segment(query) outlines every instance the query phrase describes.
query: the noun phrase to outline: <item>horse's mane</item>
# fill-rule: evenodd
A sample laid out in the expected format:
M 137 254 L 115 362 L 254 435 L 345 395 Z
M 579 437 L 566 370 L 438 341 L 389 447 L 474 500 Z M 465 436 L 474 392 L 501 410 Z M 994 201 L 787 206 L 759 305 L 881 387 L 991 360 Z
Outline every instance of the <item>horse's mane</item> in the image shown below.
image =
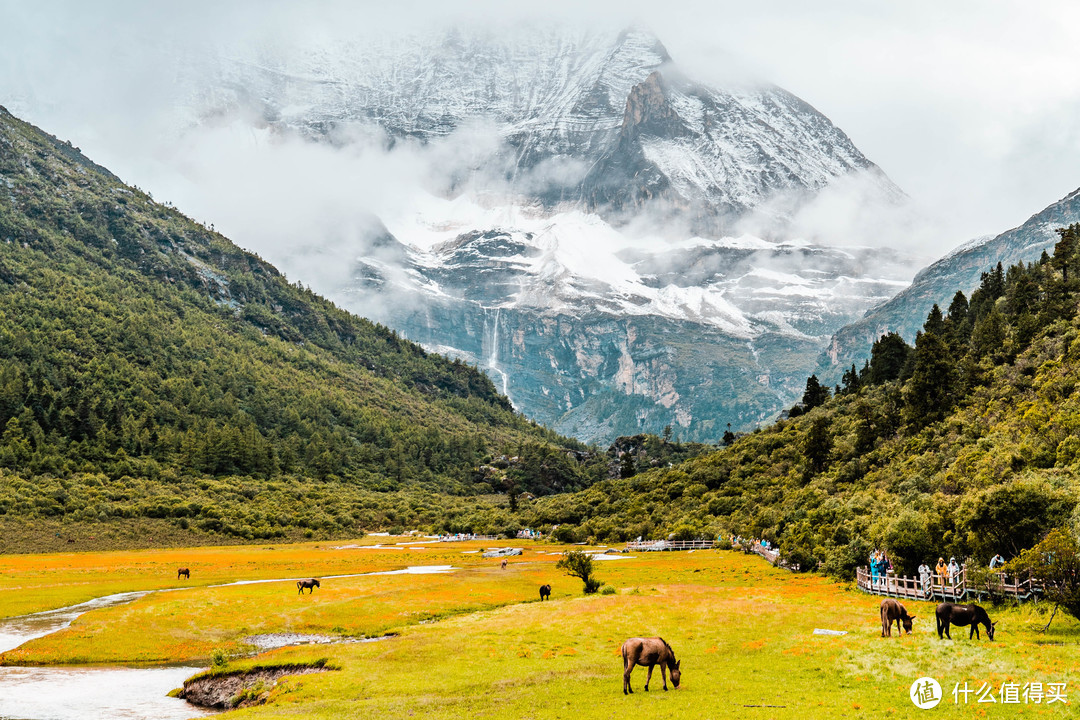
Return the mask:
M 673 658 L 674 656 L 674 652 L 670 645 L 667 642 L 667 641 L 662 638 L 660 638 L 662 642 L 669 652 L 671 652 L 672 656 Z

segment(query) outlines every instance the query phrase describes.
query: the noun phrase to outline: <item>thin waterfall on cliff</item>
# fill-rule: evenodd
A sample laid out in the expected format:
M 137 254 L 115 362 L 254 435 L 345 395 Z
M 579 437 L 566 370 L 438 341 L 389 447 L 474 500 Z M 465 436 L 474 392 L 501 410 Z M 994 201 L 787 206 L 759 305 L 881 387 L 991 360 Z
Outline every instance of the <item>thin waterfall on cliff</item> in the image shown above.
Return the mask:
M 492 334 L 487 358 L 485 364 L 491 371 L 498 374 L 501 378 L 502 382 L 501 390 L 504 395 L 513 402 L 509 395 L 508 388 L 508 374 L 499 366 L 499 332 L 500 308 L 496 308 L 495 311 Z

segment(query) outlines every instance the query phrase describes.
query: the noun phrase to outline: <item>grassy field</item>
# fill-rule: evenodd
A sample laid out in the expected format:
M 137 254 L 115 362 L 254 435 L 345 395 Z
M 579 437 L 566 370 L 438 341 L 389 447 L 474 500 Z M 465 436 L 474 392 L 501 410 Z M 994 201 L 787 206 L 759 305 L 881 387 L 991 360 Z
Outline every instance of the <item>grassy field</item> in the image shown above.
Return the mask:
M 933 631 L 933 605 L 910 602 L 917 633 L 904 637 L 881 638 L 876 599 L 824 578 L 777 571 L 759 558 L 730 552 L 659 553 L 596 563 L 599 577 L 619 589 L 614 595 L 580 596 L 580 582 L 555 570 L 559 547 L 532 543 L 504 569 L 478 555 L 479 543 L 400 546 L 396 549 L 368 549 L 323 543 L 260 548 L 242 547 L 136 552 L 0 557 L 0 589 L 35 591 L 0 593 L 0 614 L 12 615 L 122 590 L 195 586 L 180 591 L 153 593 L 133 603 L 86 614 L 70 628 L 0 656 L 4 663 L 72 663 L 205 660 L 216 647 L 235 655 L 229 667 L 244 668 L 245 635 L 269 632 L 311 632 L 353 637 L 400 633 L 382 642 L 293 647 L 259 655 L 258 663 L 296 663 L 327 657 L 334 672 L 285 679 L 272 691 L 268 705 L 237 711 L 236 717 L 375 718 L 621 718 L 632 712 L 667 718 L 770 718 L 913 717 L 922 714 L 907 697 L 912 680 L 927 675 L 940 681 L 946 698 L 932 713 L 948 717 L 1071 717 L 1080 692 L 1075 683 L 1080 660 L 1080 625 L 1060 615 L 1046 635 L 1037 631 L 1046 621 L 1036 608 L 990 610 L 999 625 L 995 642 L 969 640 L 963 628 L 941 642 Z M 663 693 L 657 670 L 650 693 L 641 692 L 646 672 L 635 669 L 633 697 L 622 696 L 620 642 L 631 635 L 662 635 L 682 660 L 683 680 L 680 690 Z M 214 588 L 207 585 L 236 580 L 338 575 L 402 568 L 409 565 L 452 565 L 459 569 L 444 575 L 382 575 L 328 579 L 312 595 L 298 596 L 291 581 Z M 1001 684 L 1066 682 L 1069 704 L 1000 703 Z M 954 704 L 952 687 L 966 683 L 973 691 L 988 683 L 999 702 Z M 555 587 L 552 602 L 538 602 L 537 587 L 547 581 Z M 191 566 L 192 582 L 175 582 L 175 566 Z M 813 635 L 815 627 L 848 631 L 840 637 Z

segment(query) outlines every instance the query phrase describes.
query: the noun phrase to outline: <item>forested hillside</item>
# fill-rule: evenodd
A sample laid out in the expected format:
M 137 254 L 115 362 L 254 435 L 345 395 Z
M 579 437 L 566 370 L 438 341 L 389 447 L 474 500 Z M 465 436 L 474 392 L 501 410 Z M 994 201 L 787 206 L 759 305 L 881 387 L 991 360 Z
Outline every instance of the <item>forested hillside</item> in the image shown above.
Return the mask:
M 605 459 L 520 417 L 477 369 L 429 353 L 382 327 L 343 312 L 214 232 L 120 181 L 73 148 L 0 110 L 0 518 L 52 517 L 85 523 L 119 517 L 165 517 L 181 526 L 248 536 L 273 536 L 291 528 L 357 529 L 401 522 L 439 526 L 446 518 L 437 502 L 403 502 L 378 492 L 405 490 L 471 495 L 510 491 L 536 494 L 582 488 L 607 472 Z M 478 467 L 501 454 L 521 457 L 503 472 L 482 474 Z
M 601 483 L 581 493 L 542 499 L 529 508 L 523 520 L 534 525 L 559 524 L 563 536 L 620 540 L 632 537 L 705 536 L 727 533 L 770 539 L 803 568 L 822 567 L 833 574 L 850 576 L 875 545 L 887 549 L 898 568 L 911 574 L 921 561 L 954 555 L 986 560 L 997 552 L 1009 559 L 1039 540 L 1050 528 L 1078 524 L 1080 445 L 1080 224 L 1061 229 L 1053 256 L 1046 253 L 1035 263 L 988 269 L 970 300 L 958 292 L 945 312 L 934 306 L 912 348 L 894 333 L 875 342 L 870 362 L 847 370 L 843 385 L 831 390 L 810 377 L 803 400 L 786 419 L 737 439 L 730 447 L 672 468 Z

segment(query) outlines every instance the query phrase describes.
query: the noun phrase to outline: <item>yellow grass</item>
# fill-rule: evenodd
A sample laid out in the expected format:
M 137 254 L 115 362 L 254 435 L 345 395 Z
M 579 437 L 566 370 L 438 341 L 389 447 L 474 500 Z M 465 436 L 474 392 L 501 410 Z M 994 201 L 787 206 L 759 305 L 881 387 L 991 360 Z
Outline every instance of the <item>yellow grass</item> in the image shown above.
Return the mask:
M 338 550 L 310 545 L 281 547 L 273 551 L 245 548 L 191 550 L 186 556 L 207 562 L 201 573 L 192 559 L 193 580 L 215 568 L 225 580 L 248 568 L 251 577 L 274 577 L 286 567 L 325 569 L 292 574 L 326 576 L 325 568 L 388 568 L 424 564 L 452 564 L 463 569 L 450 575 L 358 577 L 328 580 L 311 596 L 296 597 L 295 585 L 276 583 L 151 594 L 131 605 L 88 614 L 66 632 L 36 641 L 2 658 L 7 662 L 70 662 L 205 659 L 214 646 L 240 651 L 244 635 L 267 632 L 311 632 L 353 636 L 398 631 L 399 636 L 376 643 L 309 646 L 260 655 L 258 662 L 300 662 L 326 656 L 338 671 L 287 679 L 273 691 L 269 705 L 237 712 L 237 717 L 372 718 L 622 718 L 630 714 L 677 718 L 919 717 L 907 694 L 913 679 L 926 675 L 941 681 L 947 697 L 932 713 L 945 717 L 1068 717 L 1080 694 L 1076 685 L 1079 628 L 1074 620 L 1056 621 L 1048 637 L 1032 629 L 1040 620 L 1030 609 L 990 612 L 999 622 L 996 642 L 968 641 L 964 628 L 953 633 L 954 641 L 939 641 L 932 631 L 933 605 L 908 603 L 916 619 L 916 635 L 882 639 L 876 613 L 879 600 L 817 576 L 791 575 L 755 558 L 731 552 L 660 553 L 596 564 L 599 577 L 620 589 L 616 595 L 581 597 L 579 581 L 557 573 L 547 545 L 532 545 L 503 572 L 495 561 L 461 553 L 475 545 L 442 545 L 428 550 Z M 664 694 L 657 669 L 650 694 L 643 693 L 644 670 L 634 671 L 635 696 L 622 696 L 620 642 L 632 635 L 661 635 L 671 643 L 683 665 L 683 688 Z M 1068 682 L 1070 705 L 1021 705 L 953 704 L 952 685 L 966 681 L 970 687 L 1007 682 Z M 126 552 L 122 564 L 134 577 L 155 582 L 145 557 Z M 81 576 L 51 555 L 54 584 Z M 553 601 L 536 601 L 540 582 L 553 583 Z M 103 567 L 118 559 L 99 555 L 78 567 Z M 847 630 L 843 637 L 813 636 L 813 628 Z

